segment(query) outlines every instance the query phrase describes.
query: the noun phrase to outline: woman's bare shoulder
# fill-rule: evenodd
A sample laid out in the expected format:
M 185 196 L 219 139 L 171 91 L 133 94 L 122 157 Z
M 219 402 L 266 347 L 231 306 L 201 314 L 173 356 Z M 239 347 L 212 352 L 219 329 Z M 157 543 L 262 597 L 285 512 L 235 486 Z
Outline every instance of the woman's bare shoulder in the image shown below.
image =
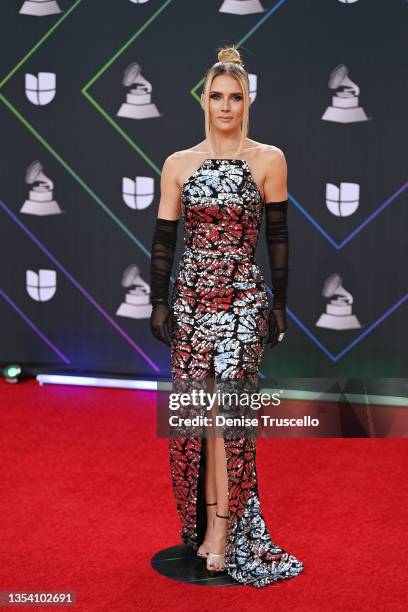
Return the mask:
M 174 160 L 177 164 L 177 161 L 183 162 L 192 158 L 197 154 L 205 154 L 205 150 L 202 145 L 202 143 L 198 143 L 198 144 L 191 148 L 177 151 L 174 152 L 167 157 L 166 160 Z
M 164 160 L 163 171 L 166 170 L 173 173 L 180 185 L 183 183 L 184 177 L 191 174 L 191 169 L 194 169 L 199 159 L 199 152 L 204 158 L 205 152 L 200 150 L 196 147 L 192 148 L 173 152 Z
M 251 147 L 254 155 L 262 162 L 269 162 L 277 159 L 280 157 L 284 156 L 283 152 L 281 149 L 274 145 L 253 141 L 254 145 Z
M 164 164 L 170 166 L 174 169 L 178 169 L 182 170 L 187 164 L 187 167 L 192 160 L 197 158 L 197 153 L 200 153 L 200 151 L 192 149 L 186 149 L 184 150 L 176 151 L 169 155 L 165 160 Z
M 162 168 L 162 178 L 167 176 L 177 180 L 180 170 L 181 166 L 182 168 L 184 156 L 182 151 L 176 151 L 167 156 L 164 161 Z
M 287 185 L 287 165 L 285 156 L 283 152 L 280 148 L 273 145 L 267 145 L 262 154 L 262 161 L 260 162 L 262 166 L 264 179 L 264 202 L 280 202 L 288 198 Z
M 265 181 L 269 177 L 274 177 L 286 174 L 287 170 L 286 158 L 282 150 L 278 147 L 274 145 L 264 144 L 262 144 L 257 151 L 257 159 L 256 164 L 259 169 L 260 173 L 264 178 Z

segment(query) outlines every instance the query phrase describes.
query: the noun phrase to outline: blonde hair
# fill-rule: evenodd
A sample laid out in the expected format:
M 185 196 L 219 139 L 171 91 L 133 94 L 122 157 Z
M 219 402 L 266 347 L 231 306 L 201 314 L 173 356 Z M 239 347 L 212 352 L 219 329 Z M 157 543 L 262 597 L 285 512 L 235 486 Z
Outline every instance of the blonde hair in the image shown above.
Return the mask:
M 228 74 L 234 77 L 240 84 L 242 88 L 244 105 L 240 141 L 238 149 L 234 155 L 236 155 L 240 153 L 249 131 L 249 108 L 250 104 L 249 91 L 249 79 L 237 47 L 233 46 L 219 48 L 217 56 L 218 60 L 206 73 L 203 91 L 203 97 L 205 117 L 205 134 L 211 150 L 210 138 L 209 140 L 210 131 L 209 94 L 212 82 L 215 77 L 221 74 Z M 215 155 L 214 151 L 210 152 Z

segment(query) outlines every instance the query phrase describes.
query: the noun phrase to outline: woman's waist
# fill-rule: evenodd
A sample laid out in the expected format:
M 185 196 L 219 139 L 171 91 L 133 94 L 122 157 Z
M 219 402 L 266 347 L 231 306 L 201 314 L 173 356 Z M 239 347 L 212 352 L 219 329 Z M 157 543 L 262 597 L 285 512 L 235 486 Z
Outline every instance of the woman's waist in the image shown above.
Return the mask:
M 232 285 L 237 286 L 242 283 L 249 284 L 265 284 L 264 276 L 258 264 L 253 257 L 244 257 L 240 253 L 238 257 L 216 257 L 210 258 L 202 257 L 190 257 L 187 251 L 185 251 L 178 264 L 176 276 L 176 283 L 186 286 L 192 287 L 219 284 Z
M 208 248 L 198 247 L 194 245 L 191 246 L 187 245 L 184 250 L 182 257 L 184 259 L 195 259 L 193 260 L 214 259 L 245 261 L 249 263 L 254 263 L 255 249 L 251 246 L 242 247 L 232 246 L 218 246 L 216 249 L 212 248 Z

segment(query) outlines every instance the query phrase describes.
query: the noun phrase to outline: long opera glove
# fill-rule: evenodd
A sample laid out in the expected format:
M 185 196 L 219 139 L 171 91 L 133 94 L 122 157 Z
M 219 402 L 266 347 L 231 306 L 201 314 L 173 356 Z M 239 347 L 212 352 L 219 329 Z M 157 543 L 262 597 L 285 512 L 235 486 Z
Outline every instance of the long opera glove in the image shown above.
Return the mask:
M 168 302 L 168 292 L 170 276 L 173 263 L 177 240 L 177 232 L 179 219 L 173 220 L 164 219 L 157 217 L 152 240 L 151 253 L 151 264 L 150 268 L 151 280 L 151 285 L 150 302 L 152 305 L 152 311 L 150 319 L 150 328 L 153 335 L 168 346 L 172 343 L 170 341 L 173 330 L 171 311 Z
M 288 264 L 289 254 L 289 237 L 287 219 L 288 199 L 278 202 L 271 202 L 265 203 L 265 211 L 266 219 L 265 232 L 271 275 L 271 281 L 273 293 L 273 303 L 268 317 L 269 335 L 266 341 L 272 349 L 278 342 L 282 342 L 287 328 L 286 305 L 289 268 Z

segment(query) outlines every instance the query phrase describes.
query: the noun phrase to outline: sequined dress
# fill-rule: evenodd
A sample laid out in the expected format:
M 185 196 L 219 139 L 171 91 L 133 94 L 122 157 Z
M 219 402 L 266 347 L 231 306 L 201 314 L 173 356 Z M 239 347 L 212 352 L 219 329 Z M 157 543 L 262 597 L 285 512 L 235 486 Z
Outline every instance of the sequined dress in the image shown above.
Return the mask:
M 235 159 L 206 159 L 182 186 L 181 195 L 185 248 L 178 265 L 171 300 L 173 323 L 171 361 L 173 382 L 195 384 L 214 374 L 218 386 L 237 380 L 257 381 L 265 341 L 268 331 L 268 298 L 265 280 L 254 258 L 262 220 L 264 202 L 246 160 Z M 224 442 L 227 463 L 229 512 L 225 559 L 225 569 L 231 577 L 241 583 L 260 587 L 298 575 L 303 569 L 303 563 L 272 541 L 260 508 L 256 468 L 256 437 L 244 436 L 237 438 L 225 437 Z M 206 458 L 204 438 L 191 436 L 169 437 L 170 474 L 181 524 L 180 537 L 185 544 L 196 550 L 204 538 L 206 523 L 204 484 Z

